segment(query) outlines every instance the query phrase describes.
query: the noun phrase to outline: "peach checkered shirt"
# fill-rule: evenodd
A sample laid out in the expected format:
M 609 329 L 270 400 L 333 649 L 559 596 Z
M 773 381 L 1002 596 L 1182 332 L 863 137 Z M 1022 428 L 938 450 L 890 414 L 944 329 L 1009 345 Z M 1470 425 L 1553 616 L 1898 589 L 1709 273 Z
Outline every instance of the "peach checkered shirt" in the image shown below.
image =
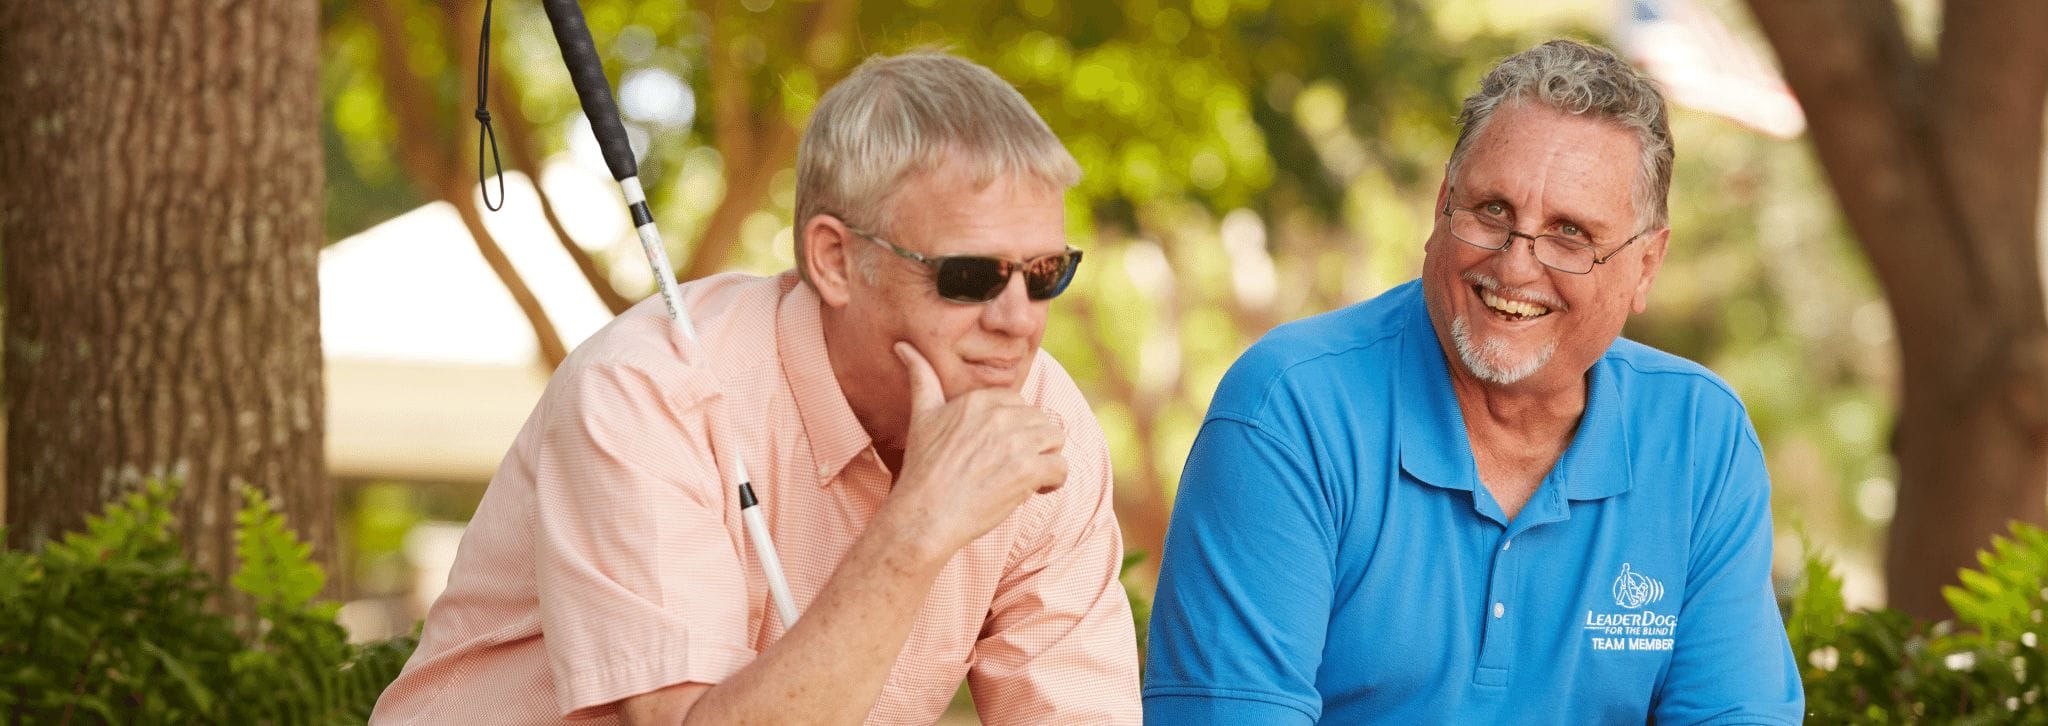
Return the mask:
M 611 703 L 680 682 L 717 683 L 736 673 L 783 634 L 739 514 L 729 457 L 743 451 L 799 610 L 807 607 L 886 497 L 893 481 L 844 398 L 823 348 L 820 300 L 791 273 L 765 278 L 726 273 L 681 288 L 709 356 L 688 343 L 655 298 L 637 305 L 584 343 L 558 370 L 494 477 L 461 543 L 446 591 L 431 609 L 418 650 L 381 698 L 371 720 L 381 723 L 527 723 L 593 717 L 616 721 Z M 937 578 L 867 722 L 879 724 L 932 723 L 965 676 L 983 719 L 991 723 L 1138 723 L 1140 706 L 1133 623 L 1117 574 L 1123 546 L 1112 510 L 1112 473 L 1103 434 L 1074 383 L 1049 355 L 1040 352 L 1022 392 L 1025 398 L 1066 422 L 1070 479 L 1057 493 L 1034 496 L 996 528 L 957 553 Z

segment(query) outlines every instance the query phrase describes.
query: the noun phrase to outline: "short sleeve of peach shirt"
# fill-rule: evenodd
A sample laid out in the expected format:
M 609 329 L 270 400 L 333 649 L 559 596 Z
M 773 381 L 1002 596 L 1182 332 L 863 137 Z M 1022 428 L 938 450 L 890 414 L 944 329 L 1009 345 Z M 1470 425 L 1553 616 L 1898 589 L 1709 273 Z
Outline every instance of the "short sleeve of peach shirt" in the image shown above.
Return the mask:
M 616 701 L 681 682 L 721 683 L 783 634 L 739 517 L 731 461 L 744 454 L 800 610 L 816 595 L 888 492 L 889 477 L 846 403 L 824 355 L 817 297 L 788 274 L 767 278 L 723 274 L 684 287 L 703 346 L 692 346 L 669 324 L 657 299 L 637 306 L 581 346 L 557 372 L 491 483 L 464 536 L 445 592 L 431 609 L 418 651 L 380 700 L 372 721 L 396 723 L 471 721 L 526 723 L 588 718 L 611 721 Z M 1036 497 L 951 560 L 930 592 L 868 722 L 932 722 L 965 676 L 983 719 L 990 723 L 1134 723 L 1139 719 L 1135 643 L 1129 611 L 1117 575 L 1123 549 L 1113 514 L 1107 445 L 1077 389 L 1049 356 L 1041 353 L 1023 393 L 1067 425 L 1070 479 L 1060 491 Z

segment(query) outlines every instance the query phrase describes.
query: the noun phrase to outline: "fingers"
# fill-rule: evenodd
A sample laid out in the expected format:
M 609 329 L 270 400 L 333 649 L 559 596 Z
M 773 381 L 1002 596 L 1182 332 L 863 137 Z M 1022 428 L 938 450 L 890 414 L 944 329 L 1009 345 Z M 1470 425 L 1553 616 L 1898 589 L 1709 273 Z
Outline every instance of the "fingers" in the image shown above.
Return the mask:
M 911 435 L 915 451 L 907 452 L 906 472 L 911 461 L 919 462 L 920 481 L 931 476 L 940 481 L 981 481 L 1014 494 L 987 501 L 1007 500 L 1009 496 L 1056 491 L 1065 481 L 1068 467 L 1064 456 L 1065 426 L 1058 416 L 1026 402 L 1016 391 L 1003 388 L 985 388 L 963 392 L 958 398 L 948 401 L 941 382 L 930 362 L 911 343 L 899 341 L 892 346 L 908 377 L 913 429 L 928 427 L 926 436 Z M 925 473 L 925 461 L 934 469 Z
M 1068 462 L 1064 455 L 1065 431 L 1052 420 L 1034 410 L 1030 423 L 1018 430 L 1017 436 L 1025 450 L 1032 453 L 1021 468 L 1026 474 L 1022 477 L 1039 494 L 1050 493 L 1059 489 L 1066 481 L 1068 474 Z
M 1037 452 L 1047 454 L 1057 454 L 1062 450 L 1065 442 L 1065 431 L 1051 421 L 1043 421 L 1033 428 L 1033 435 L 1038 446 Z
M 1068 476 L 1068 464 L 1064 455 L 1057 452 L 1050 452 L 1040 457 L 1043 470 L 1036 493 L 1041 494 L 1047 494 L 1058 490 L 1063 486 Z
M 946 403 L 942 384 L 930 364 L 910 343 L 898 341 L 892 348 L 905 367 L 910 383 L 911 412 L 913 416 L 939 408 Z
M 977 411 L 988 421 L 994 431 L 1002 432 L 1002 438 L 1020 454 L 1055 454 L 1063 448 L 1065 441 L 1065 431 L 1055 414 L 1038 408 L 1026 402 L 1014 392 L 1001 389 L 979 389 L 960 396 L 959 403 Z

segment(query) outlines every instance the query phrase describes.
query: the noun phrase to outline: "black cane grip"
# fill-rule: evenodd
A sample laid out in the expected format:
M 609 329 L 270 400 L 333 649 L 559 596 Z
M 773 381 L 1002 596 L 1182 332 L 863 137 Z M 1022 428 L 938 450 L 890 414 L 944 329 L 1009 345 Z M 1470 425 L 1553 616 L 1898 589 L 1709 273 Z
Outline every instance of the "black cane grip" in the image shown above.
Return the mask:
M 572 81 L 581 101 L 581 105 L 590 122 L 607 165 L 617 181 L 637 176 L 637 168 L 628 137 L 612 95 L 610 85 L 577 0 L 541 0 L 549 19 Z

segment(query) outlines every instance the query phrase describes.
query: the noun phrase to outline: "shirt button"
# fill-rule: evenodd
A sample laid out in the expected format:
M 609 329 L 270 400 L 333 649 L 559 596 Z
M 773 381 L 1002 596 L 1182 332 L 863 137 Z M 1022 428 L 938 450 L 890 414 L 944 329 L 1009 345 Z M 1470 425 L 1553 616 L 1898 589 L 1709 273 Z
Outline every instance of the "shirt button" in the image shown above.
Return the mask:
M 1511 539 L 1505 540 L 1501 549 L 1504 551 L 1506 551 L 1510 549 L 1512 545 L 1512 541 Z
M 1503 617 L 1504 613 L 1504 603 L 1496 602 L 1493 607 L 1493 617 L 1497 619 Z

